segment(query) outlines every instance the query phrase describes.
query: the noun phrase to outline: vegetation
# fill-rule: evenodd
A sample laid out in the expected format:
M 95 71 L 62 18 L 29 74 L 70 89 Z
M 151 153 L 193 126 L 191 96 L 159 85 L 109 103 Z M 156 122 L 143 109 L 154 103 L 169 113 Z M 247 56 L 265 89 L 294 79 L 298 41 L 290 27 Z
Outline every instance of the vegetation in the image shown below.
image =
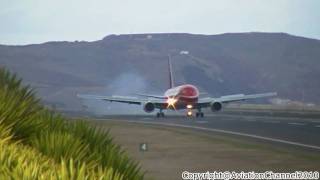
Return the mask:
M 34 91 L 28 86 L 22 85 L 22 81 L 4 69 L 0 69 L 0 179 L 32 179 L 127 179 L 143 179 L 144 174 L 140 169 L 139 165 L 127 156 L 127 154 L 117 145 L 113 141 L 108 132 L 96 127 L 90 125 L 83 121 L 68 121 L 62 116 L 43 107 L 35 96 Z

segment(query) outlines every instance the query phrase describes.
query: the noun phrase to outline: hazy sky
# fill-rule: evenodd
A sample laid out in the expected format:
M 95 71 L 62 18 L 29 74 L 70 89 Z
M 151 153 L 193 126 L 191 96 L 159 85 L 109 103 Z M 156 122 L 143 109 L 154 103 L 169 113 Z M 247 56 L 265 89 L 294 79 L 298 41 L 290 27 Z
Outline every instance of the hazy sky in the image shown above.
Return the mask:
M 39 43 L 49 41 L 59 41 L 66 40 L 70 41 L 79 40 L 91 41 L 101 39 L 105 36 L 111 34 L 136 33 L 181 32 L 203 34 L 217 34 L 229 32 L 249 32 L 253 31 L 272 32 L 286 32 L 291 34 L 313 38 L 320 39 L 320 0 L 197 0 L 95 0 L 0 0 L 0 44 L 22 44 Z

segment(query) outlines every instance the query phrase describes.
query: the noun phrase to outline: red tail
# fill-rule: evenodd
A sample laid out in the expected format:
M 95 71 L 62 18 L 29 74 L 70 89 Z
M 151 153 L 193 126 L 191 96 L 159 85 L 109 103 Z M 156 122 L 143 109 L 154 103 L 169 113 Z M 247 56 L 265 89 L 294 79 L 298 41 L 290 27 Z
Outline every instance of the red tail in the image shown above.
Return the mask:
M 168 65 L 169 77 L 169 81 L 170 85 L 169 83 L 169 88 L 173 88 L 174 86 L 174 82 L 172 69 L 171 58 L 169 54 L 168 57 Z

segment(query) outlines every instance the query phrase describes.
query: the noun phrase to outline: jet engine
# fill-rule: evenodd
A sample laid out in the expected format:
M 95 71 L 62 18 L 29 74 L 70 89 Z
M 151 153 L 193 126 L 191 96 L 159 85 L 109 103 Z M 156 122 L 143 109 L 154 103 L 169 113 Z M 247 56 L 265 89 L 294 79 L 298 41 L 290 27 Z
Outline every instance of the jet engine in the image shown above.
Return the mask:
M 222 108 L 222 103 L 220 102 L 212 102 L 211 105 L 211 109 L 213 112 L 218 111 L 220 111 Z
M 148 102 L 144 104 L 144 111 L 148 113 L 150 113 L 154 111 L 155 107 L 155 105 L 153 103 L 149 102 Z

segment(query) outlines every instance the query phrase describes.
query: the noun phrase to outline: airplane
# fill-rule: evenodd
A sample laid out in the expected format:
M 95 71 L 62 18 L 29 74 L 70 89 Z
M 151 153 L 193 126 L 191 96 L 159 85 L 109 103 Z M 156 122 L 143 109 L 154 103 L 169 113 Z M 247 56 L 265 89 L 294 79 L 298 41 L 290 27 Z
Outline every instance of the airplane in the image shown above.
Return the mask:
M 131 104 L 142 105 L 145 112 L 150 113 L 157 109 L 160 111 L 156 113 L 157 118 L 165 116 L 163 110 L 177 110 L 186 109 L 187 115 L 189 117 L 193 116 L 193 110 L 196 109 L 196 117 L 204 117 L 204 113 L 200 110 L 203 108 L 209 108 L 210 106 L 212 112 L 220 111 L 225 103 L 240 101 L 251 99 L 267 97 L 275 96 L 278 94 L 275 92 L 264 93 L 258 94 L 248 94 L 250 95 L 240 94 L 230 95 L 218 97 L 209 97 L 199 98 L 200 94 L 198 89 L 196 86 L 189 84 L 185 84 L 177 86 L 174 85 L 173 74 L 172 68 L 171 59 L 170 55 L 168 55 L 168 61 L 169 83 L 169 89 L 165 92 L 163 96 L 158 95 L 142 94 L 134 94 L 140 97 L 110 96 L 89 95 L 83 94 L 77 94 L 78 98 L 88 99 L 92 99 L 103 100 L 111 102 L 115 102 Z

